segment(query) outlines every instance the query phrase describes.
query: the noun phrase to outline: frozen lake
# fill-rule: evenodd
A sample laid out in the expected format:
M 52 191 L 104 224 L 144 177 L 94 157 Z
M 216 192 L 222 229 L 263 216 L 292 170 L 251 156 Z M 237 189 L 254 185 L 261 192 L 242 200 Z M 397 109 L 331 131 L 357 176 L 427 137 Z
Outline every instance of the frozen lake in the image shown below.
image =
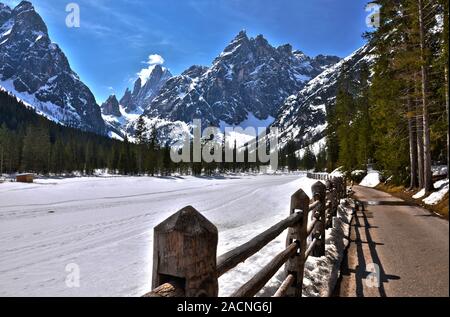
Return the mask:
M 153 227 L 183 207 L 191 204 L 219 228 L 219 255 L 243 243 L 274 224 L 288 216 L 290 196 L 301 187 L 310 195 L 310 187 L 315 181 L 296 175 L 260 175 L 256 176 L 232 176 L 214 179 L 188 177 L 172 178 L 123 177 L 113 178 L 79 178 L 38 180 L 36 184 L 0 183 L 0 296 L 140 296 L 151 290 L 152 251 Z M 219 280 L 221 295 L 227 295 L 247 281 L 253 273 L 271 260 L 271 256 L 283 250 L 285 241 L 283 235 L 249 260 Z M 80 267 L 80 288 L 70 288 L 66 286 L 66 266 L 73 263 Z

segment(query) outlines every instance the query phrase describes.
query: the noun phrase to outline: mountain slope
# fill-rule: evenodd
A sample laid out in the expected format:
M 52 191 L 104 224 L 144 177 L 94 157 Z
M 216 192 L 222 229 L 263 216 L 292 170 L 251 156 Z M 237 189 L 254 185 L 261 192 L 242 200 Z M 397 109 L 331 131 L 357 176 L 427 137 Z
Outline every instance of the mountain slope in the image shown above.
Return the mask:
M 293 52 L 291 45 L 286 45 L 276 48 L 270 45 L 262 35 L 250 39 L 245 32 L 241 31 L 237 36 L 214 61 L 212 67 L 193 66 L 183 73 L 168 80 L 162 88 L 158 96 L 146 107 L 144 114 L 150 118 L 158 117 L 174 121 L 180 120 L 189 124 L 194 119 L 202 119 L 204 124 L 219 126 L 222 122 L 231 125 L 238 125 L 252 115 L 259 120 L 266 120 L 271 117 L 275 117 L 278 112 L 280 106 L 288 96 L 304 87 L 309 80 L 319 74 L 325 69 L 339 61 L 339 57 L 327 56 L 319 56 L 314 59 L 310 58 L 298 51 Z
M 54 121 L 65 125 L 100 134 L 106 133 L 105 125 L 102 119 L 100 109 L 95 100 L 94 95 L 71 68 L 66 57 L 57 44 L 51 42 L 46 25 L 30 2 L 22 1 L 19 5 L 12 9 L 0 3 L 0 86 L 33 107 L 39 113 Z
M 370 54 L 368 46 L 364 46 L 349 56 L 333 66 L 329 68 L 312 80 L 297 94 L 289 97 L 285 102 L 272 126 L 279 128 L 281 144 L 285 144 L 288 139 L 293 139 L 297 142 L 297 146 L 301 148 L 320 141 L 325 135 L 325 130 L 327 125 L 326 118 L 327 109 L 335 106 L 335 101 L 338 88 L 338 80 L 345 71 L 351 79 L 358 80 L 361 67 L 365 63 L 370 67 L 374 61 Z

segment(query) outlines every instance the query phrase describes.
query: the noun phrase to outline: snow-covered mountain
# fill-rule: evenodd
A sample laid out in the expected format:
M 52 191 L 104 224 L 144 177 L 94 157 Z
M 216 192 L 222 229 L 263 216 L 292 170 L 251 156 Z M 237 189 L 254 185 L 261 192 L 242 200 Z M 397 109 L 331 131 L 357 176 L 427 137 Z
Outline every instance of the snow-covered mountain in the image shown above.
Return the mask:
M 101 106 L 103 119 L 107 127 L 109 135 L 116 138 L 121 139 L 125 136 L 131 137 L 134 133 L 134 127 L 139 116 L 143 114 L 144 110 L 158 95 L 163 85 L 173 76 L 168 69 L 159 65 L 153 65 L 148 71 L 148 76 L 144 77 L 138 77 L 134 85 L 133 91 L 127 88 L 122 98 L 118 101 L 116 95 L 111 95 Z M 170 123 L 166 120 L 161 120 L 158 123 L 166 125 Z M 153 118 L 147 118 L 148 122 L 157 123 Z M 178 127 L 178 122 L 173 124 Z
M 362 66 L 366 63 L 369 68 L 373 65 L 373 56 L 370 54 L 368 46 L 364 46 L 356 51 L 348 57 L 324 71 L 319 75 L 313 79 L 298 93 L 287 98 L 272 126 L 279 128 L 280 136 L 280 140 L 282 144 L 286 143 L 288 139 L 292 139 L 296 140 L 298 148 L 302 148 L 309 145 L 313 145 L 314 150 L 317 152 L 319 146 L 324 144 L 325 131 L 327 126 L 326 117 L 327 110 L 335 106 L 336 96 L 338 89 L 338 82 L 344 71 L 350 79 L 358 80 Z
M 121 98 L 120 103 L 124 108 L 127 113 L 143 111 L 155 98 L 159 93 L 162 87 L 172 76 L 172 75 L 168 69 L 163 67 L 160 65 L 154 65 L 147 79 L 139 77 L 134 84 L 134 88 L 132 92 L 128 89 L 126 91 L 123 97 Z
M 367 46 L 362 48 L 342 61 L 339 57 L 322 55 L 312 58 L 299 51 L 294 51 L 289 44 L 274 48 L 261 34 L 254 38 L 249 38 L 244 30 L 240 32 L 214 61 L 210 67 L 193 66 L 178 76 L 172 76 L 169 70 L 159 65 L 151 66 L 147 75 L 136 80 L 133 90 L 127 89 L 120 101 L 113 95 L 99 108 L 92 93 L 71 68 L 66 57 L 57 44 L 51 42 L 45 24 L 30 2 L 23 1 L 13 9 L 0 3 L 0 88 L 10 92 L 48 118 L 62 124 L 119 138 L 133 135 L 137 120 L 142 114 L 150 127 L 158 127 L 162 142 L 177 140 L 181 134 L 190 130 L 193 119 L 202 119 L 203 125 L 224 126 L 275 126 L 280 128 L 282 142 L 291 137 L 296 139 L 300 148 L 323 139 L 326 122 L 326 110 L 334 105 L 338 80 L 344 70 L 356 79 L 362 63 L 371 61 Z
M 291 45 L 285 45 L 275 48 L 261 35 L 254 38 L 249 38 L 245 31 L 241 31 L 235 38 L 214 61 L 211 67 L 193 66 L 180 75 L 173 77 L 167 81 L 156 98 L 145 108 L 144 115 L 150 118 L 157 117 L 173 121 L 181 121 L 189 123 L 194 119 L 202 119 L 203 123 L 219 127 L 222 123 L 230 125 L 238 125 L 252 116 L 259 120 L 266 120 L 271 117 L 275 117 L 284 101 L 287 97 L 303 88 L 310 80 L 340 60 L 338 57 L 321 55 L 315 58 L 311 58 L 299 51 L 293 51 Z
M 72 69 L 65 55 L 57 44 L 51 42 L 46 25 L 31 3 L 23 0 L 19 5 L 12 9 L 0 2 L 0 87 L 10 92 L 26 103 L 35 108 L 37 112 L 56 122 L 73 127 L 102 134 L 106 133 L 106 128 L 94 96 L 90 90 Z

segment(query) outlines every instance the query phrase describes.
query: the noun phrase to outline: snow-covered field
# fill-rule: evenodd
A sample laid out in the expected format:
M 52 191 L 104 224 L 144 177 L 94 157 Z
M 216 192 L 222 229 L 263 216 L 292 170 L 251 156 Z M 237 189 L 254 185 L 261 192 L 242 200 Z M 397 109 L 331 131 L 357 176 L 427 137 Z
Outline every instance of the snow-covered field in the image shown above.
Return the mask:
M 140 296 L 151 290 L 152 251 L 153 227 L 183 207 L 191 204 L 219 228 L 219 255 L 247 241 L 274 224 L 288 216 L 290 196 L 301 187 L 311 196 L 310 187 L 315 181 L 296 175 L 261 176 L 230 176 L 222 178 L 196 178 L 192 177 L 166 178 L 128 177 L 51 179 L 39 180 L 34 184 L 0 183 L 0 296 Z M 271 260 L 273 256 L 284 249 L 285 237 L 284 233 L 259 253 L 220 279 L 220 294 L 226 296 L 248 280 L 256 271 Z M 80 272 L 80 288 L 70 288 L 66 286 L 66 266 L 73 263 L 79 266 Z M 306 276 L 314 277 L 315 262 L 309 262 L 311 273 Z M 279 282 L 280 275 L 269 284 L 267 289 Z M 310 287 L 312 296 L 318 290 Z

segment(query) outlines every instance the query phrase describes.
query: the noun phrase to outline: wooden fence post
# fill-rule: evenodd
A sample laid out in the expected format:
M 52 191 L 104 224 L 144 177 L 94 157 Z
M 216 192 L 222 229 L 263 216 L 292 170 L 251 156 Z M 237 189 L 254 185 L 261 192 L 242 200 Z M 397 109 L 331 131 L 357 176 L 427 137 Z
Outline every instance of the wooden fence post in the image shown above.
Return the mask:
M 346 198 L 347 196 L 347 185 L 346 181 L 347 182 L 345 177 L 342 177 L 340 180 L 341 184 L 342 194 L 341 193 L 341 198 Z
M 218 231 L 216 227 L 196 210 L 193 207 L 189 206 L 184 208 L 154 228 L 153 278 L 152 281 L 153 290 L 166 283 L 173 283 L 183 288 L 185 297 L 218 297 L 218 290 L 217 263 L 216 265 L 218 237 Z
M 315 201 L 320 201 L 320 205 L 318 210 L 315 216 L 319 221 L 316 227 L 315 234 L 316 237 L 320 236 L 320 239 L 314 249 L 312 256 L 320 257 L 325 255 L 325 238 L 326 214 L 325 216 L 326 210 L 326 186 L 321 182 L 316 182 L 312 187 L 312 193 Z
M 287 275 L 292 274 L 296 280 L 289 289 L 287 295 L 293 297 L 301 297 L 302 293 L 305 259 L 305 254 L 307 247 L 307 232 L 309 208 L 310 199 L 302 189 L 299 189 L 291 198 L 290 214 L 300 211 L 303 213 L 302 221 L 298 223 L 295 227 L 289 229 L 287 237 L 287 246 L 290 246 L 293 242 L 297 241 L 299 249 L 299 251 L 296 256 L 288 260 L 285 269 Z
M 340 201 L 339 182 L 338 178 L 334 177 L 332 180 L 333 187 L 334 193 L 334 199 L 333 212 L 333 216 L 336 217 L 337 215 L 338 205 L 339 207 Z

